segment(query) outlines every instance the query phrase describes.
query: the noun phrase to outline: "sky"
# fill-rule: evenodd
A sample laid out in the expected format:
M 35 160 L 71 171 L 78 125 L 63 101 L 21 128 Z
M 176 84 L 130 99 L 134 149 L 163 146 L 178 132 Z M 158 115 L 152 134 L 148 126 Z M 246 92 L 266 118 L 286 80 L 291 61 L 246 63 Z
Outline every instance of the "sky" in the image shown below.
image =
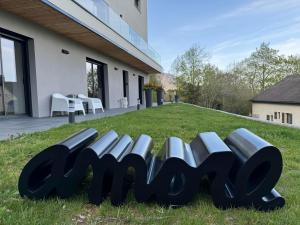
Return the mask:
M 221 69 L 226 70 L 230 64 L 237 62 L 249 56 L 263 42 L 270 43 L 271 47 L 279 50 L 281 54 L 289 55 L 294 54 L 300 54 L 300 0 L 148 0 L 148 43 L 161 54 L 163 68 L 165 72 L 170 72 L 171 66 L 175 58 L 183 53 L 195 44 L 205 49 L 210 54 L 210 62 L 216 65 Z

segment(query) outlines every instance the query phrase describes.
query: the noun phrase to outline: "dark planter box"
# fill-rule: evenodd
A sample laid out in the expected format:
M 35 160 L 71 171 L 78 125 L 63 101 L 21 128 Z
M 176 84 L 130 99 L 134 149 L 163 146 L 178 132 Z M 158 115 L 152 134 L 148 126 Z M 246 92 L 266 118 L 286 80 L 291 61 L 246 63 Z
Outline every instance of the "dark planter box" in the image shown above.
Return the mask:
M 152 89 L 147 89 L 145 90 L 146 104 L 146 108 L 148 108 L 152 107 Z
M 163 90 L 158 90 L 156 91 L 157 93 L 157 105 L 163 105 Z

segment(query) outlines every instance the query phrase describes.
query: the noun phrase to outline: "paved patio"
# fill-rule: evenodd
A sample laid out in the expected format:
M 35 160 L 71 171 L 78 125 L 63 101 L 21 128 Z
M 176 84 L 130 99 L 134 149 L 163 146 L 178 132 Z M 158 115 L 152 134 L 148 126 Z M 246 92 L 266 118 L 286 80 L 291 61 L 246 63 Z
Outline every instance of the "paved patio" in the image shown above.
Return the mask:
M 50 118 L 51 117 L 43 118 L 34 118 L 26 116 L 10 116 L 8 117 L 0 117 L 0 140 L 4 140 L 13 137 L 26 133 L 31 133 L 39 131 L 43 131 L 47 130 L 51 128 L 58 127 L 64 124 L 68 123 L 68 116 L 62 116 Z M 118 115 L 126 113 L 126 112 L 135 111 L 137 107 L 131 107 L 126 109 L 115 109 L 107 110 L 103 113 L 104 112 L 99 112 L 95 115 L 90 113 L 85 116 L 80 115 L 75 118 L 76 122 L 80 122 L 90 120 Z

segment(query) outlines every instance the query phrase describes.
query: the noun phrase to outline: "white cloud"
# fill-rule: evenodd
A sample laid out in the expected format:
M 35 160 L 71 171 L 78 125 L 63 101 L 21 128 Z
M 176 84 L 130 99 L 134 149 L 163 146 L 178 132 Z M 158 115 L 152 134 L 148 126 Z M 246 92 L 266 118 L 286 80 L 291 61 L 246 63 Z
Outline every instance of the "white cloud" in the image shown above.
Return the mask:
M 300 36 L 300 17 L 298 12 L 300 8 L 300 0 L 254 0 L 249 3 L 243 4 L 242 6 L 234 8 L 230 11 L 217 16 L 213 18 L 207 18 L 206 22 L 200 21 L 194 21 L 175 30 L 177 32 L 183 33 L 200 34 L 204 32 L 210 33 L 214 33 L 215 29 L 225 30 L 229 26 L 231 30 L 227 34 L 224 30 L 222 37 L 218 37 L 218 42 L 215 46 L 211 46 L 208 50 L 212 56 L 210 61 L 218 66 L 222 69 L 226 70 L 229 65 L 235 62 L 237 62 L 247 57 L 263 42 L 271 43 L 272 48 L 279 49 L 281 54 L 289 55 L 292 54 L 300 54 L 300 38 L 295 38 Z M 240 24 L 239 21 L 246 23 L 252 21 L 252 17 L 254 21 L 257 17 L 262 19 L 267 18 L 268 23 L 257 23 L 241 32 L 238 28 Z M 163 61 L 163 64 L 166 70 L 169 70 L 174 54 L 167 54 L 169 55 L 168 59 Z M 237 26 L 237 29 L 231 29 Z
M 198 32 L 210 29 L 210 28 L 214 28 L 216 25 L 212 23 L 207 24 L 202 25 L 196 24 L 188 24 L 178 28 L 177 31 L 184 33 L 187 32 Z
M 251 52 L 255 51 L 255 49 L 249 49 L 249 50 L 227 53 L 229 52 L 221 52 L 214 54 L 213 54 L 211 62 L 219 67 L 220 69 L 225 70 L 229 67 L 228 66 L 236 62 L 238 62 L 244 59 L 245 58 L 250 56 Z M 300 55 L 300 38 L 291 38 L 287 40 L 275 44 L 271 44 L 271 47 L 275 49 L 279 50 L 279 54 L 286 55 Z
M 300 55 L 300 38 L 291 38 L 287 40 L 280 43 L 275 44 L 271 46 L 271 47 L 279 50 L 280 54 L 289 55 Z
M 213 18 L 207 18 L 205 25 L 198 21 L 195 23 L 190 23 L 182 26 L 177 29 L 177 31 L 182 32 L 198 32 L 207 30 L 213 28 L 217 27 L 225 22 L 223 20 L 236 19 L 234 18 L 258 14 L 263 14 L 265 17 L 268 12 L 273 14 L 277 12 L 285 11 L 293 9 L 300 7 L 300 0 L 256 0 L 249 3 L 236 8 L 229 12 L 227 12 Z M 300 18 L 298 16 L 298 21 Z
M 300 6 L 300 1 L 298 0 L 256 0 L 235 9 L 218 17 L 218 19 L 226 19 L 243 16 L 250 14 L 267 13 L 269 12 L 274 13 L 278 11 L 293 9 L 294 8 Z
M 236 62 L 238 62 L 247 57 L 251 54 L 252 51 L 250 50 L 245 50 L 247 51 L 228 53 L 223 53 L 213 54 L 212 58 L 211 59 L 211 63 L 218 66 L 220 69 L 225 70 L 232 64 Z
M 263 42 L 272 43 L 276 41 L 276 39 L 280 39 L 297 35 L 298 37 L 300 33 L 300 17 L 296 18 L 290 20 L 292 21 L 279 22 L 272 24 L 268 27 L 264 27 L 263 29 L 258 30 L 254 32 L 250 31 L 243 35 L 239 35 L 238 37 L 229 39 L 222 42 L 214 46 L 212 50 L 213 54 L 217 54 L 226 51 L 238 48 L 245 48 L 245 46 L 249 46 L 258 45 Z

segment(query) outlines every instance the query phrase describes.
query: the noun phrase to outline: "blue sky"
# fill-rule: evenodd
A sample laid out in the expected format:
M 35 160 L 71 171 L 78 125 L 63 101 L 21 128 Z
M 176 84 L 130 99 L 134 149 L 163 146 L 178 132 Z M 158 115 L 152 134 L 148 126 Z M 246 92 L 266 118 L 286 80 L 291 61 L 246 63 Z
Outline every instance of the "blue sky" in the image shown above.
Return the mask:
M 240 60 L 246 57 L 258 47 L 262 42 L 266 42 L 270 43 L 271 47 L 278 49 L 281 54 L 300 54 L 300 0 L 191 0 L 148 0 L 149 43 L 159 52 L 162 58 L 162 62 L 165 72 L 169 72 L 171 64 L 176 57 L 195 44 L 205 48 L 210 55 L 210 62 L 215 64 L 225 71 L 229 64 Z

